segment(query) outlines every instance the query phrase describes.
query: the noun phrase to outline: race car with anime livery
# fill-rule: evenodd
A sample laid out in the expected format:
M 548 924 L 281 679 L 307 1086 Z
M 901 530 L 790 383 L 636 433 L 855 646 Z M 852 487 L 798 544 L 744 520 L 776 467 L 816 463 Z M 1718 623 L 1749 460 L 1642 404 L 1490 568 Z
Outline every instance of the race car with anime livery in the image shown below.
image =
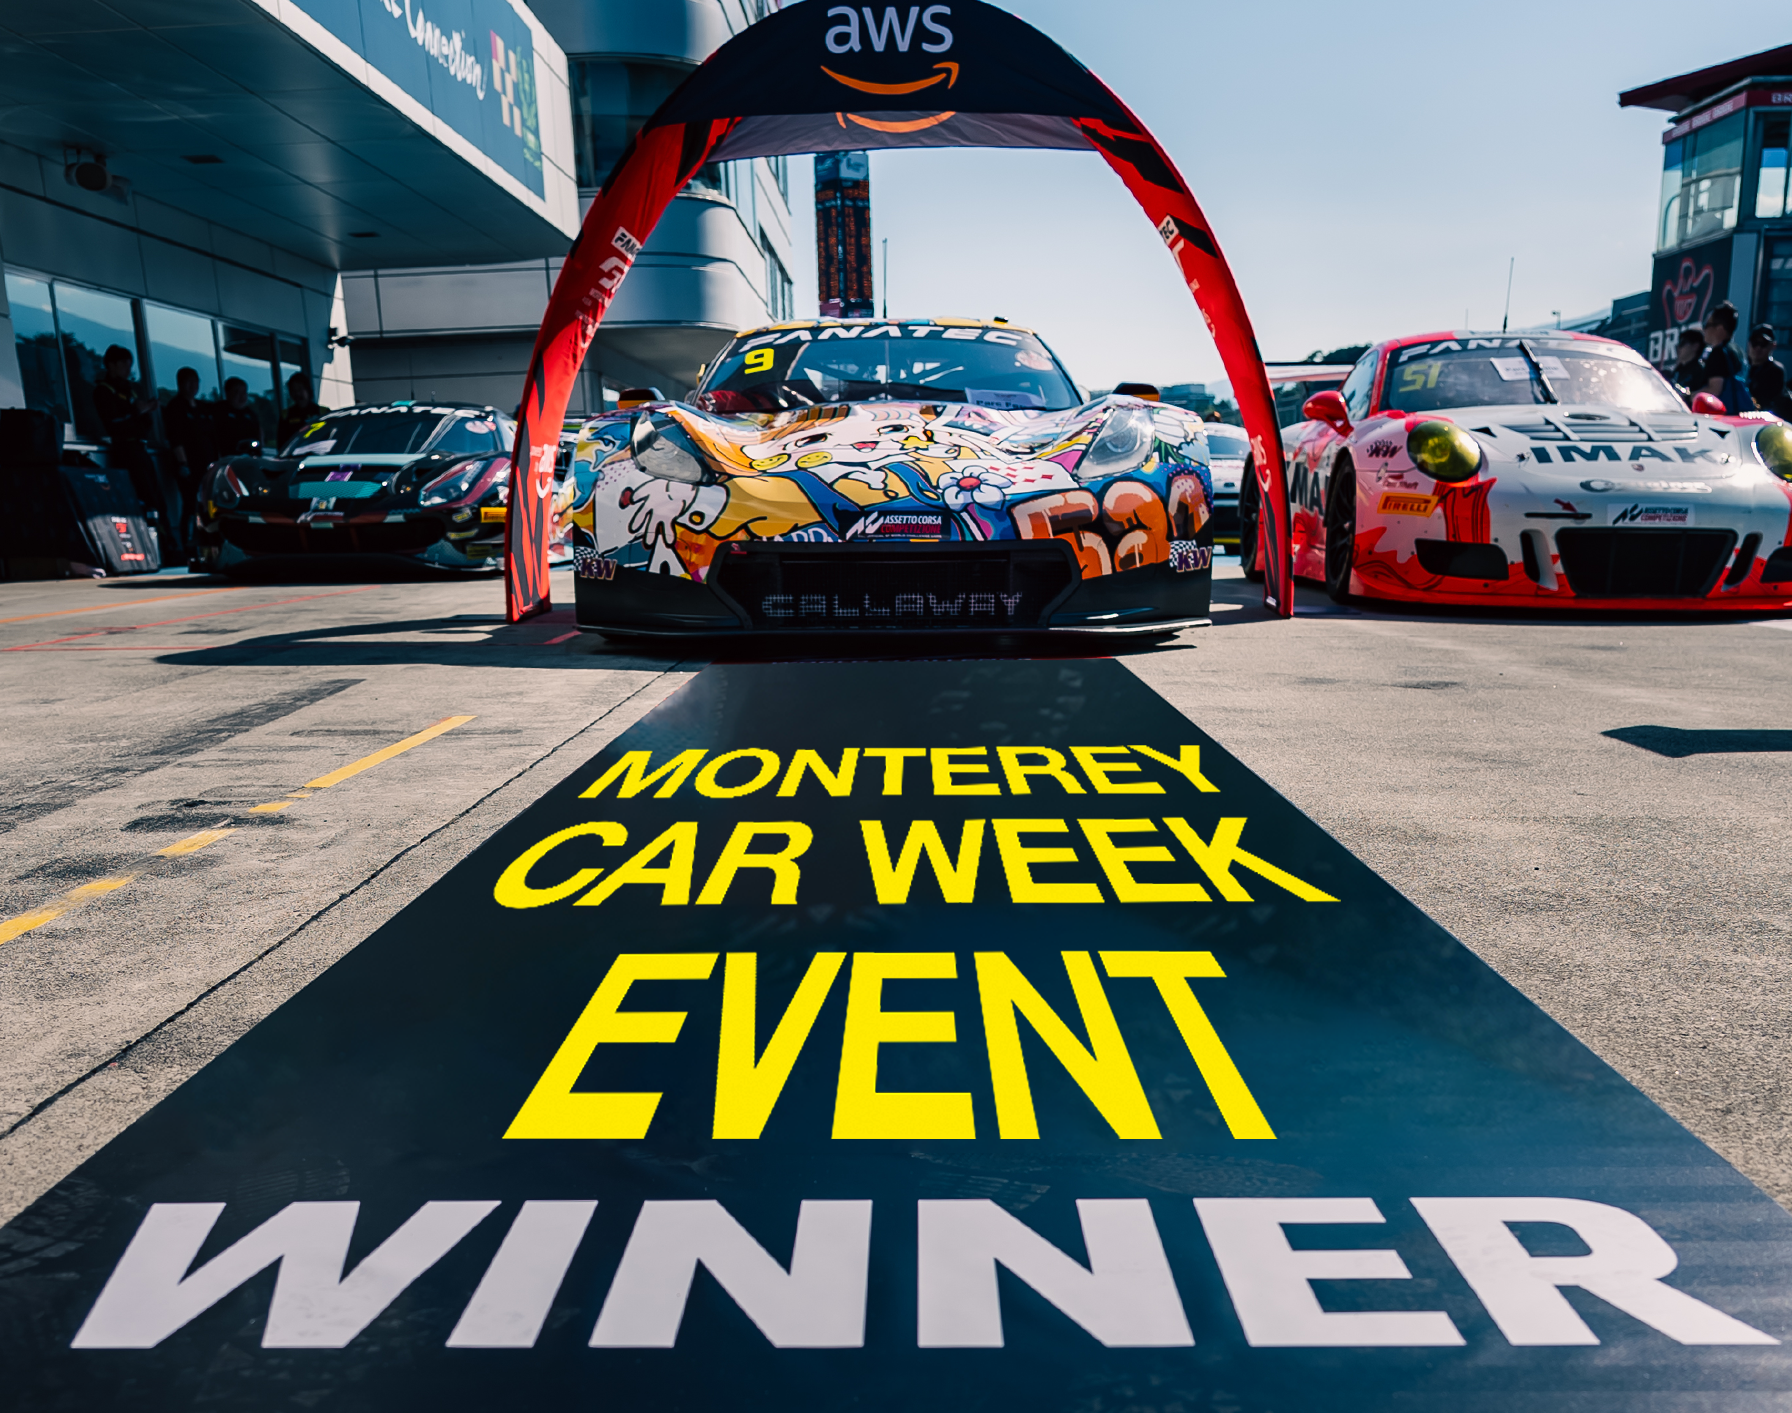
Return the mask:
M 1542 334 L 1435 333 L 1380 342 L 1362 355 L 1339 390 L 1315 393 L 1302 408 L 1306 420 L 1283 429 L 1295 573 L 1324 583 L 1332 596 L 1461 604 L 1746 611 L 1792 608 L 1792 428 L 1765 413 L 1729 416 L 1692 413 L 1656 370 L 1628 346 L 1590 335 L 1554 331 Z M 1258 511 L 1256 479 L 1247 476 L 1243 500 L 1248 573 Z
M 396 556 L 446 569 L 497 569 L 502 565 L 514 422 L 496 409 L 466 404 L 402 401 L 352 407 L 320 415 L 273 455 L 238 455 L 216 461 L 204 477 L 199 498 L 194 568 L 225 573 L 257 560 L 328 555 Z
M 688 403 L 656 402 L 589 421 L 573 458 L 575 490 L 558 516 L 574 560 L 578 625 L 606 635 L 862 632 L 1017 632 L 1075 630 L 1163 633 L 1207 619 L 1210 592 L 1212 489 L 1203 425 L 1191 412 L 1125 395 L 1087 400 L 1038 336 L 1001 321 L 821 319 L 742 331 L 713 360 Z

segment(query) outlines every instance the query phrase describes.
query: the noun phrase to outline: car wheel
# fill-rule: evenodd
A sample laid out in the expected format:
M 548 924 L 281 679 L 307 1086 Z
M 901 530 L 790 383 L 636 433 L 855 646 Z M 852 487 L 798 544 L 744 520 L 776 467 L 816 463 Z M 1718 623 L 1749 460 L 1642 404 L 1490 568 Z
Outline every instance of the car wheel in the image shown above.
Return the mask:
M 1351 600 L 1351 577 L 1354 566 L 1354 545 L 1356 534 L 1356 480 L 1354 469 L 1347 463 L 1341 463 L 1334 471 L 1329 483 L 1325 517 L 1325 579 L 1328 592 L 1333 601 L 1343 604 Z
M 1261 510 L 1261 495 L 1253 464 L 1247 459 L 1240 482 L 1238 515 L 1239 519 L 1239 556 L 1244 578 L 1250 582 L 1263 583 L 1264 574 L 1259 558 L 1259 522 Z

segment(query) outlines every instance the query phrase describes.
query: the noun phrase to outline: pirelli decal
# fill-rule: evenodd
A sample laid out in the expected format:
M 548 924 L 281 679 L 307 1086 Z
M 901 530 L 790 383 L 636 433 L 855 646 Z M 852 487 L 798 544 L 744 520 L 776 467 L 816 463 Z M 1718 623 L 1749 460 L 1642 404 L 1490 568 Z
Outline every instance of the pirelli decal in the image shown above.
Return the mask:
M 1378 513 L 1383 514 L 1414 516 L 1424 518 L 1429 517 L 1439 504 L 1440 496 L 1393 492 L 1386 492 L 1381 495 L 1378 506 Z

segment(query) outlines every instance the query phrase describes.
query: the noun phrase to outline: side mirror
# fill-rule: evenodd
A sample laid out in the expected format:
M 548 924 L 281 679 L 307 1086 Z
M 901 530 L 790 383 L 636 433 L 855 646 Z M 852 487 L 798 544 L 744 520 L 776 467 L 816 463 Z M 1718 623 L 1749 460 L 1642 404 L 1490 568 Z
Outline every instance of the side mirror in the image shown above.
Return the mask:
M 1353 429 L 1346 406 L 1340 393 L 1335 390 L 1326 390 L 1314 394 L 1303 403 L 1302 413 L 1305 418 L 1326 423 L 1334 428 L 1340 435 L 1348 436 Z
M 1690 409 L 1695 414 L 1720 416 L 1728 415 L 1727 409 L 1721 399 L 1708 392 L 1698 392 L 1692 398 Z

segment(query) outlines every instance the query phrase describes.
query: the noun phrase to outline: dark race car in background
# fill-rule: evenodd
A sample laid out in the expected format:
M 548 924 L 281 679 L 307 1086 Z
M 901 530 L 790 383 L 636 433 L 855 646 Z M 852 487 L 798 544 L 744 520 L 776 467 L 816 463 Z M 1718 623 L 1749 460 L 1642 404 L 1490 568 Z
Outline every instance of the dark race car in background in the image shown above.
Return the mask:
M 348 555 L 396 556 L 448 569 L 499 568 L 502 564 L 514 421 L 493 408 L 449 403 L 398 402 L 353 407 L 326 414 L 307 426 L 274 456 L 245 455 L 222 458 L 207 472 L 199 500 L 195 568 L 225 572 L 256 560 L 295 556 Z
M 1386 341 L 1367 350 L 1338 391 L 1317 392 L 1305 404 L 1306 421 L 1284 428 L 1295 573 L 1325 583 L 1332 596 L 1487 605 L 1756 611 L 1792 608 L 1792 428 L 1768 414 L 1694 415 L 1650 363 L 1625 345 L 1590 335 L 1552 332 L 1541 334 L 1443 332 Z M 1254 527 L 1256 480 L 1247 478 L 1243 520 Z
M 997 322 L 946 320 L 829 320 L 781 324 L 738 334 L 714 362 L 689 404 L 658 403 L 593 419 L 582 432 L 562 525 L 575 560 L 577 623 L 610 635 L 739 632 L 1100 630 L 1160 633 L 1205 620 L 1209 609 L 1211 492 L 1204 427 L 1191 412 L 1123 395 L 1085 401 L 1051 352 L 1032 333 Z

